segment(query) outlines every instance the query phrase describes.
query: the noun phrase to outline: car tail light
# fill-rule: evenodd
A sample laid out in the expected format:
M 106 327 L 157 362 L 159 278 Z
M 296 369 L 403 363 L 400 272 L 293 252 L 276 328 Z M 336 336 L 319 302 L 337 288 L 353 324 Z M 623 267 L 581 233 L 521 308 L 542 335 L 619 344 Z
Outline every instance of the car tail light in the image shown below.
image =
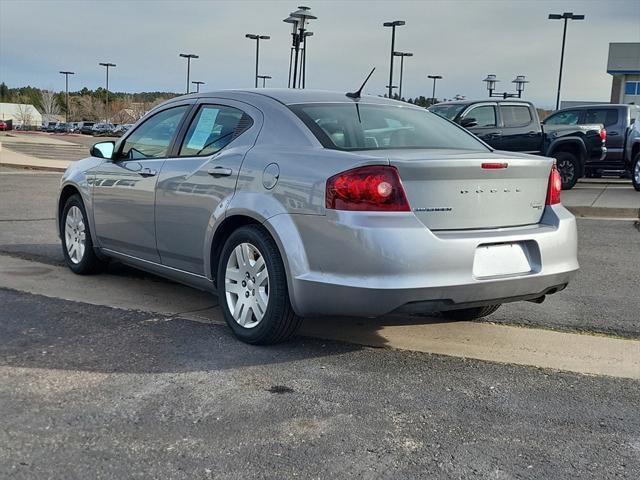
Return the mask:
M 328 179 L 326 186 L 326 208 L 338 210 L 363 211 L 410 211 L 410 209 L 397 169 L 391 166 L 365 166 L 340 173 Z
M 600 131 L 600 137 L 603 142 L 605 142 L 607 137 L 606 129 L 604 128 L 603 127 Z
M 559 204 L 561 200 L 560 196 L 562 188 L 562 180 L 555 164 L 552 168 L 549 180 L 547 195 L 546 200 L 546 205 L 552 205 Z

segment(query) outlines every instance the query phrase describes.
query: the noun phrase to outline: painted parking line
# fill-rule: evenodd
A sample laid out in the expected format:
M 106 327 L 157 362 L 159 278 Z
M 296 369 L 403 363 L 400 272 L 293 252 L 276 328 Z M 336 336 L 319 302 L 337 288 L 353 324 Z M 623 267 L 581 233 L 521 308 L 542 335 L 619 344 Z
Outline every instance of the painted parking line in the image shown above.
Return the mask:
M 640 379 L 640 341 L 594 335 L 560 332 L 548 330 L 469 322 L 446 322 L 436 319 L 417 319 L 410 317 L 388 316 L 378 319 L 359 319 L 332 317 L 306 320 L 301 333 L 305 335 L 377 347 L 387 347 L 497 362 L 533 366 L 589 374 Z M 151 277 L 137 278 L 124 275 L 77 276 L 64 268 L 7 256 L 0 255 L 0 287 L 74 301 L 126 309 L 146 311 L 206 322 L 223 323 L 222 315 L 214 295 Z

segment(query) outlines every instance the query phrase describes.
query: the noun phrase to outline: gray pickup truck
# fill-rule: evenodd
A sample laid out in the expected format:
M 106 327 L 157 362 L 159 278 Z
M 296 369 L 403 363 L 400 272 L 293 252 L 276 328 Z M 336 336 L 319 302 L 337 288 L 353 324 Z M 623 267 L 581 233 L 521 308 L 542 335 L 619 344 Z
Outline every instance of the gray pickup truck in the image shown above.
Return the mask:
M 640 115 L 640 106 L 636 105 L 616 104 L 605 104 L 601 105 L 588 105 L 563 109 L 555 112 L 545 119 L 543 123 L 547 128 L 554 125 L 571 126 L 586 124 L 602 124 L 606 130 L 607 155 L 600 161 L 590 163 L 585 173 L 587 177 L 599 177 L 604 173 L 613 173 L 626 176 L 633 172 L 634 166 L 633 162 L 638 153 L 640 139 L 632 135 L 634 123 Z
M 461 125 L 495 149 L 536 154 L 556 158 L 558 169 L 561 175 L 563 189 L 571 189 L 593 162 L 601 161 L 606 156 L 605 140 L 606 134 L 601 124 L 579 125 L 541 124 L 536 109 L 532 103 L 519 100 L 501 100 L 463 101 L 440 103 L 430 107 L 429 110 Z

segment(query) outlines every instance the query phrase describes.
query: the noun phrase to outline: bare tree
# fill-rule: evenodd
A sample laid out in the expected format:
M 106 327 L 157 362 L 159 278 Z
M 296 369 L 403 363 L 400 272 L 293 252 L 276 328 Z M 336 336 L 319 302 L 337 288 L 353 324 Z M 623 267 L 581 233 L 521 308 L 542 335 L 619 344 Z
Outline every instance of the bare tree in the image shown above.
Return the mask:
M 60 114 L 61 112 L 60 106 L 59 106 L 56 93 L 50 90 L 42 90 L 40 96 L 40 107 L 42 114 L 48 118 L 50 118 Z
M 33 106 L 29 103 L 29 99 L 22 96 L 18 98 L 16 112 L 16 118 L 19 123 L 24 126 L 31 126 L 32 121 L 33 117 Z

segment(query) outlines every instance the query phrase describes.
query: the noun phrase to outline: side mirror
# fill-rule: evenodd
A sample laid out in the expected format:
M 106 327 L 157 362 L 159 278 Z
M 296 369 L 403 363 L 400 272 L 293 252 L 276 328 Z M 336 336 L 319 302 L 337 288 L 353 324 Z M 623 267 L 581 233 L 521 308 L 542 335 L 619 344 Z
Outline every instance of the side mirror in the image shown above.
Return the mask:
M 105 142 L 101 142 L 96 144 L 91 147 L 90 152 L 91 156 L 99 158 L 110 159 L 113 157 L 114 148 L 116 143 L 112 141 L 107 141 Z
M 460 121 L 460 125 L 465 128 L 469 128 L 474 127 L 478 125 L 477 121 L 475 118 L 467 117 L 468 118 L 464 118 Z

